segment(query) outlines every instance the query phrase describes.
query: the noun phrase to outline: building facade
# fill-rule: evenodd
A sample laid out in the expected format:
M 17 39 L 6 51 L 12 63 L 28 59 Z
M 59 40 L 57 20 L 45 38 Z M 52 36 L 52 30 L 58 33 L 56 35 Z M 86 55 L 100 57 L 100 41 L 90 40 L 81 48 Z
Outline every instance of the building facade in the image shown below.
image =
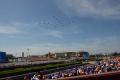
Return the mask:
M 52 58 L 59 59 L 72 59 L 70 58 L 75 59 L 89 59 L 89 53 L 87 52 L 62 52 L 60 53 L 50 53 L 52 54 Z

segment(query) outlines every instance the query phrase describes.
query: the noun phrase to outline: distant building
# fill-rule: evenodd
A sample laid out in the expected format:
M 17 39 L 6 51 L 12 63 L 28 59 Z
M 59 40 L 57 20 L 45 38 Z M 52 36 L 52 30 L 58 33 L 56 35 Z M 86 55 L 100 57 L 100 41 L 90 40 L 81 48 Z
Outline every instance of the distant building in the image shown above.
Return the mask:
M 30 62 L 39 61 L 45 61 L 49 60 L 49 58 L 45 56 L 41 55 L 32 55 L 28 57 L 27 56 L 27 61 L 32 61 Z
M 88 52 L 78 52 L 77 55 L 79 57 L 82 59 L 89 59 L 90 56 Z
M 40 61 L 44 61 L 55 60 L 59 60 L 63 59 L 63 60 L 67 59 L 74 60 L 80 60 L 89 59 L 89 53 L 87 52 L 65 52 L 53 53 L 49 52 L 48 54 L 42 55 L 32 55 L 25 57 L 24 58 L 24 53 L 22 53 L 22 57 L 18 57 L 12 60 L 13 61 L 18 61 L 22 62 L 20 61 L 25 62 L 29 62 Z
M 61 52 L 61 53 L 51 53 L 49 54 L 50 57 L 49 58 L 51 57 L 51 58 L 55 58 L 55 59 L 89 59 L 89 53 L 88 52 Z M 52 57 L 51 57 L 52 56 Z
M 66 57 L 66 53 L 54 53 L 54 58 L 65 58 Z
M 46 56 L 46 57 L 50 59 L 51 58 L 55 58 L 55 54 L 50 52 L 44 56 Z
M 24 56 L 24 52 L 22 52 L 22 58 L 26 57 Z
M 76 56 L 77 52 L 65 52 L 66 56 L 66 58 L 77 57 L 77 54 Z

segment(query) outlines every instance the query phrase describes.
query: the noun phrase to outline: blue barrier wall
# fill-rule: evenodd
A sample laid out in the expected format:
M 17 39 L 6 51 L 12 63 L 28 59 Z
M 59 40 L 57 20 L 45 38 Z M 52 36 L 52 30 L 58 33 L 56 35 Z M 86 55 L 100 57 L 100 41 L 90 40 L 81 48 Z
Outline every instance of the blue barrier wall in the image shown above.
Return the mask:
M 89 55 L 90 56 L 88 52 L 81 52 L 83 55 L 83 59 L 89 59 Z
M 0 64 L 2 62 L 6 62 L 7 58 L 6 56 L 6 52 L 1 52 L 0 50 Z

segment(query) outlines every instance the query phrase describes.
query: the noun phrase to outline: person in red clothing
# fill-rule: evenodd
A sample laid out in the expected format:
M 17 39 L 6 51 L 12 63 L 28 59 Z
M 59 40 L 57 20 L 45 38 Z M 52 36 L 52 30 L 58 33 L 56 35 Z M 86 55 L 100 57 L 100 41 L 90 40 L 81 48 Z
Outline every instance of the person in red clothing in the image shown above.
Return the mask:
M 29 76 L 27 74 L 24 76 L 24 80 L 29 80 Z

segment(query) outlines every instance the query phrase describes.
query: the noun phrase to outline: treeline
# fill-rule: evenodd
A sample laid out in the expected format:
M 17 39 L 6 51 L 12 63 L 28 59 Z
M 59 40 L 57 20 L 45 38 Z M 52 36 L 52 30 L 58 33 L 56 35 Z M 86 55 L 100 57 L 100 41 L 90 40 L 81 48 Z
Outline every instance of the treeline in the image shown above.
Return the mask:
M 107 59 L 120 56 L 120 53 L 118 52 L 113 52 L 115 53 L 110 53 L 100 54 L 102 53 L 98 54 L 94 54 L 90 55 L 90 60 L 100 60 Z

